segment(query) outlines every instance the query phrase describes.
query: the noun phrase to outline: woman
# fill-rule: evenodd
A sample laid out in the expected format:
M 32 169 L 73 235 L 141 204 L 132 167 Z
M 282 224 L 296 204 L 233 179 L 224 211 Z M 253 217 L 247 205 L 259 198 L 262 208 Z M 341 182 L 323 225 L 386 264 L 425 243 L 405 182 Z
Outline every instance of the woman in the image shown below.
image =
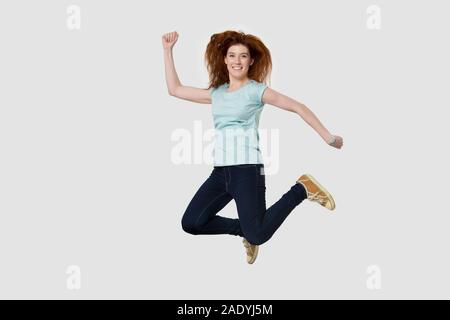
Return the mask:
M 306 199 L 316 202 L 330 210 L 336 208 L 331 194 L 309 174 L 304 174 L 298 178 L 295 184 L 275 203 L 266 210 L 264 165 L 259 146 L 258 124 L 263 105 L 268 104 L 299 114 L 330 146 L 340 149 L 344 142 L 340 136 L 330 134 L 310 109 L 303 104 L 268 87 L 265 82 L 271 71 L 272 64 L 270 52 L 258 37 L 241 32 L 229 31 L 212 35 L 206 49 L 205 58 L 210 80 L 209 88 L 205 89 L 191 87 L 183 85 L 178 78 L 174 65 L 172 49 L 178 38 L 177 31 L 163 34 L 162 41 L 164 50 L 165 72 L 169 94 L 178 98 L 199 103 L 211 104 L 216 134 L 214 149 L 214 167 L 211 174 L 200 187 L 190 202 L 182 218 L 182 226 L 185 231 L 192 234 L 228 234 L 242 237 L 246 251 L 248 264 L 253 264 L 258 254 L 259 246 L 269 240 L 294 208 Z M 217 213 L 233 199 L 235 200 L 239 219 L 220 217 Z

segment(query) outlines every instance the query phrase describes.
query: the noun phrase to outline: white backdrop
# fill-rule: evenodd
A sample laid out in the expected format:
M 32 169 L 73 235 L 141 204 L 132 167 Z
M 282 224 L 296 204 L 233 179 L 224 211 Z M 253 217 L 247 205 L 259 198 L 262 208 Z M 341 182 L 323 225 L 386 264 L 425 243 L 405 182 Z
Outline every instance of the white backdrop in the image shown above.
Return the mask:
M 0 298 L 282 299 L 317 298 L 449 298 L 449 218 L 447 205 L 448 153 L 449 82 L 448 3 L 441 1 L 180 1 L 9 1 L 0 3 L 0 279 Z M 273 60 L 272 88 L 307 105 L 331 132 L 345 138 L 342 150 L 330 148 L 299 116 L 266 104 L 261 117 L 260 130 L 279 131 L 278 172 L 266 176 L 268 206 L 275 202 L 305 171 L 314 175 L 334 195 L 337 210 L 331 212 L 307 200 L 294 210 L 271 240 L 262 246 L 255 265 L 247 265 L 241 239 L 231 236 L 193 236 L 182 231 L 181 217 L 191 197 L 213 169 L 210 163 L 175 164 L 172 155 L 174 130 L 185 129 L 194 134 L 194 124 L 200 122 L 204 131 L 213 127 L 210 105 L 192 103 L 168 96 L 165 79 L 161 35 L 176 30 L 180 36 L 174 48 L 175 64 L 182 84 L 205 88 L 209 81 L 203 58 L 210 35 L 230 29 L 258 35 L 271 51 Z M 219 214 L 237 217 L 233 201 Z

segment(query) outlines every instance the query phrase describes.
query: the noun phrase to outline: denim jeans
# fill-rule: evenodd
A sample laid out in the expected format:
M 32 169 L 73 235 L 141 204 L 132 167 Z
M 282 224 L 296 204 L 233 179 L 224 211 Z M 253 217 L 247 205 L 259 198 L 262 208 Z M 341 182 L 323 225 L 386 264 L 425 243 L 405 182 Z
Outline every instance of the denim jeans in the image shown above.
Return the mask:
M 252 244 L 259 245 L 269 240 L 294 208 L 308 197 L 302 184 L 296 183 L 278 200 L 270 208 L 266 209 L 265 193 L 266 191 L 264 169 L 264 164 L 243 164 L 245 165 L 221 166 L 215 166 L 211 174 L 200 187 L 190 202 L 182 218 L 182 229 L 191 234 L 227 234 L 244 237 Z M 216 214 L 234 198 L 237 207 L 238 219 L 226 218 Z

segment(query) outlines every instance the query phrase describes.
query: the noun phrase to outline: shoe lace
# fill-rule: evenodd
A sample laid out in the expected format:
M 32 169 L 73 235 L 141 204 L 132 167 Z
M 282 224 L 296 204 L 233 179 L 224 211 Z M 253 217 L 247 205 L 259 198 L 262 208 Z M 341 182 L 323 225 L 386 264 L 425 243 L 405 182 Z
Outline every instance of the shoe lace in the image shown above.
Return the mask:
M 327 197 L 325 195 L 321 195 L 319 190 L 317 192 L 313 194 L 311 192 L 308 196 L 308 199 L 312 200 L 310 201 L 315 201 L 321 203 L 319 204 L 325 205 L 327 201 Z

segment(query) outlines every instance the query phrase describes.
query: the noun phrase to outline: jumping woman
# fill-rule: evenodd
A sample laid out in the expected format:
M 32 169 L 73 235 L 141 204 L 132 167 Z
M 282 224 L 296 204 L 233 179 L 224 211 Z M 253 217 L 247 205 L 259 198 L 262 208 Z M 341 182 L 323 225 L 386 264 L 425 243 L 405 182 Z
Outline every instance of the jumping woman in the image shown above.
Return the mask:
M 263 106 L 269 104 L 297 114 L 320 135 L 328 145 L 340 149 L 343 145 L 342 137 L 330 133 L 323 125 L 311 110 L 301 103 L 268 87 L 265 82 L 270 76 L 272 66 L 271 53 L 258 37 L 238 31 L 228 31 L 212 35 L 206 49 L 205 60 L 209 75 L 209 87 L 205 89 L 186 86 L 181 83 L 175 69 L 172 49 L 179 37 L 176 31 L 164 34 L 162 38 L 164 54 L 166 83 L 171 96 L 198 103 L 211 104 L 216 136 L 214 142 L 214 166 L 211 174 L 200 187 L 188 205 L 181 222 L 183 230 L 191 234 L 228 234 L 242 237 L 246 252 L 248 264 L 253 264 L 258 254 L 259 246 L 269 240 L 294 208 L 305 199 L 313 201 L 330 210 L 335 209 L 335 203 L 330 193 L 314 178 L 309 174 L 302 174 L 290 189 L 276 202 L 266 210 L 264 164 L 259 146 L 258 125 Z M 238 219 L 225 218 L 216 214 L 233 199 L 236 203 Z

